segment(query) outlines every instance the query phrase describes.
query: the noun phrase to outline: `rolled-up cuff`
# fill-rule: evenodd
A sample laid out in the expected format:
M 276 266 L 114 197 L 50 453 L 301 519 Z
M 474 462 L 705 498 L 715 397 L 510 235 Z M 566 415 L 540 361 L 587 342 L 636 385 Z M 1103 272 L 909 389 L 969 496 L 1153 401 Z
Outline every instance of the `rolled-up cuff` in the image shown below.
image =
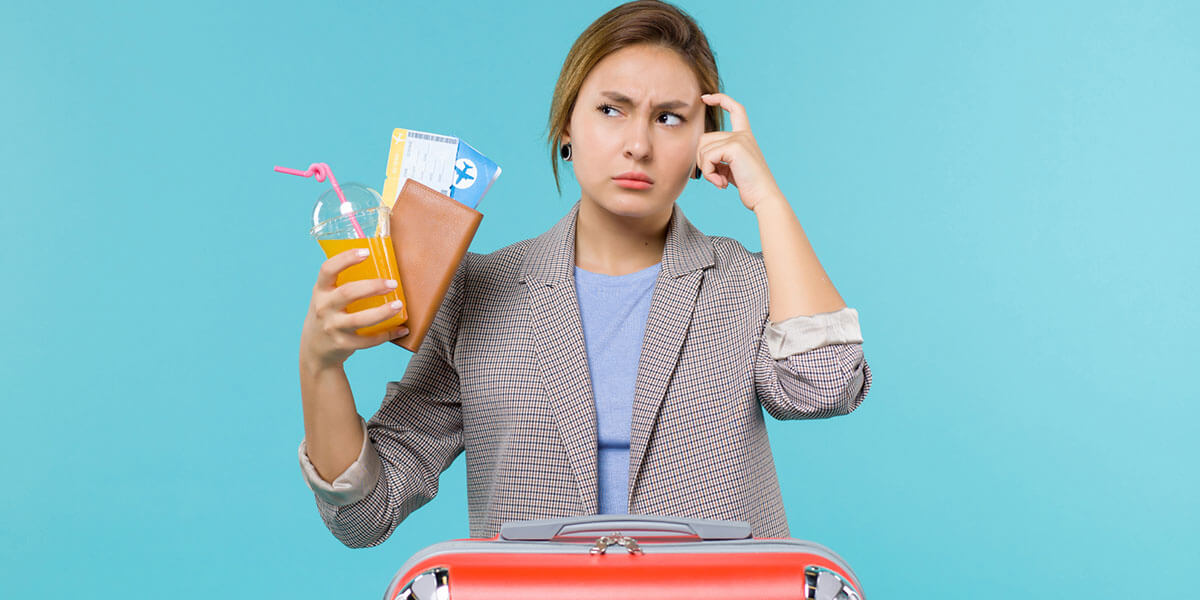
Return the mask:
M 381 471 L 381 463 L 376 450 L 368 437 L 365 421 L 360 417 L 360 423 L 363 433 L 363 444 L 358 457 L 346 470 L 330 483 L 321 478 L 307 456 L 306 439 L 301 442 L 298 451 L 299 461 L 305 481 L 310 489 L 323 501 L 334 506 L 345 506 L 363 499 L 373 491 Z
M 764 332 L 764 339 L 771 357 L 776 360 L 784 359 L 789 356 L 832 344 L 847 343 L 863 343 L 857 312 L 854 308 L 845 307 L 840 310 L 808 316 L 799 316 L 787 319 L 779 323 L 767 322 Z

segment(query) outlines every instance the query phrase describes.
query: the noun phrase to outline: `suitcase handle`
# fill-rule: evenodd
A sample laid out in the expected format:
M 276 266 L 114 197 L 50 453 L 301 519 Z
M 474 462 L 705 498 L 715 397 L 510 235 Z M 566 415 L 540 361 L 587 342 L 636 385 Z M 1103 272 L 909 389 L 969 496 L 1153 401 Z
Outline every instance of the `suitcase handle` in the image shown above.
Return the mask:
M 570 541 L 594 543 L 599 537 L 610 536 L 614 537 L 625 536 L 634 538 L 640 541 L 681 541 L 750 539 L 752 530 L 748 522 L 695 519 L 648 515 L 590 515 L 592 516 L 510 522 L 502 525 L 499 536 L 502 540 L 521 541 Z

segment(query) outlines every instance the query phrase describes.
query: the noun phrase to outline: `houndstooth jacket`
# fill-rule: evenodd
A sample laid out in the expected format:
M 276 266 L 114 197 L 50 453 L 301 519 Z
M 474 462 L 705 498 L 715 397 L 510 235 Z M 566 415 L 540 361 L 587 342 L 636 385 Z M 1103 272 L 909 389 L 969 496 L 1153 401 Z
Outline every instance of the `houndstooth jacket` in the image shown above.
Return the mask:
M 366 547 L 381 544 L 406 517 L 437 494 L 439 475 L 465 450 L 470 536 L 491 537 L 507 521 L 595 514 L 598 506 L 596 416 L 573 277 L 576 206 L 547 233 L 485 255 L 467 253 L 429 332 L 400 381 L 388 382 L 382 406 L 364 427 L 364 442 L 359 458 L 330 484 L 317 474 L 300 442 L 300 465 L 327 528 L 348 547 Z M 769 322 L 767 279 L 762 257 L 729 238 L 704 236 L 674 207 L 652 300 L 637 373 L 631 432 L 628 509 L 630 513 L 748 521 L 757 537 L 787 537 L 789 532 L 762 411 L 778 419 L 822 418 L 850 413 L 864 400 L 871 383 L 855 309 Z

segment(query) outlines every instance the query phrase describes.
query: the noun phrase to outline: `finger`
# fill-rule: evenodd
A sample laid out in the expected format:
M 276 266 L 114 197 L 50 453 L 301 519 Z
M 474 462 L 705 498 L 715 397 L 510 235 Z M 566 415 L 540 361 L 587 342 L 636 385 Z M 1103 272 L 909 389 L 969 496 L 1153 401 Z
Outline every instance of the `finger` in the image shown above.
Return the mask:
M 408 328 L 403 326 L 378 334 L 377 339 L 379 339 L 377 344 L 408 336 L 410 332 Z
M 354 334 L 350 334 L 351 344 L 355 350 L 360 350 L 376 346 L 389 341 L 407 336 L 409 333 L 408 327 L 401 327 L 390 329 L 386 331 L 366 336 Z
M 730 133 L 726 132 L 710 132 L 701 136 L 696 153 L 695 164 L 700 168 L 702 175 L 711 172 L 711 168 L 706 159 L 707 154 L 715 144 L 724 139 Z
M 346 250 L 324 261 L 320 268 L 316 284 L 317 289 L 331 290 L 335 287 L 337 275 L 345 269 L 366 259 L 370 252 L 365 248 Z
M 400 327 L 395 329 L 390 329 L 386 331 L 367 336 L 360 336 L 367 348 L 397 339 L 401 338 L 408 335 L 408 327 Z
M 724 190 L 729 185 L 734 183 L 732 170 L 728 165 L 722 164 L 718 164 L 716 173 L 714 175 L 719 178 L 719 187 Z
M 702 143 L 699 152 L 702 155 L 710 155 L 715 153 L 719 155 L 719 160 L 728 162 L 731 148 L 729 143 L 735 138 L 736 134 L 726 131 L 724 136 L 712 139 Z
M 727 184 L 728 163 L 730 159 L 727 142 L 728 138 L 723 138 L 708 144 L 700 150 L 697 163 L 700 167 L 704 177 L 718 187 L 724 188 Z
M 717 141 L 723 140 L 733 135 L 733 132 L 725 131 L 714 131 L 703 133 L 699 139 L 697 147 L 700 148 L 706 147 Z
M 719 131 L 721 132 L 712 132 L 706 133 L 701 136 L 697 145 L 697 160 L 705 153 L 725 142 L 732 136 L 736 135 L 731 132 Z
M 716 187 L 723 189 L 727 186 L 727 180 L 722 174 L 714 172 L 705 176 L 705 179 L 712 183 Z
M 403 301 L 394 301 L 375 307 L 351 313 L 347 313 L 345 317 L 338 319 L 338 327 L 344 330 L 352 331 L 377 324 L 391 318 L 403 310 Z M 400 306 L 392 306 L 396 303 Z
M 702 169 L 703 178 L 719 188 L 724 188 L 726 184 L 726 178 L 719 170 L 719 166 L 712 166 L 706 170 Z
M 333 292 L 330 307 L 338 309 L 342 309 L 354 301 L 374 296 L 379 296 L 392 291 L 396 288 L 396 280 L 372 279 L 361 280 L 349 282 L 337 287 Z
M 719 105 L 724 109 L 729 112 L 731 123 L 731 131 L 746 131 L 750 130 L 747 113 L 744 107 L 730 97 L 722 93 L 714 93 L 701 96 L 702 101 L 709 105 Z

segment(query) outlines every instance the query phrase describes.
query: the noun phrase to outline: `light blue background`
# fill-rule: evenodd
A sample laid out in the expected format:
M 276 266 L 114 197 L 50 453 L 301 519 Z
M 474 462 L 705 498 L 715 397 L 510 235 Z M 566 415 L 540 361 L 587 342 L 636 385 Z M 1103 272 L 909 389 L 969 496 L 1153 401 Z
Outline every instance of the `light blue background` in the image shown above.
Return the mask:
M 1200 179 L 1200 9 L 1191 2 L 775 3 L 684 2 L 714 44 L 727 92 L 746 106 L 758 141 L 842 296 L 859 311 L 876 384 L 859 412 L 831 421 L 769 423 L 793 535 L 826 543 L 851 561 L 873 598 L 1125 597 L 1147 590 L 1180 595 L 1194 589 L 1198 499 L 1195 373 Z M 329 162 L 340 180 L 382 186 L 389 133 L 397 126 L 462 135 L 505 169 L 481 207 L 486 216 L 471 249 L 482 253 L 543 232 L 568 210 L 579 190 L 568 176 L 563 197 L 555 195 L 543 138 L 552 85 L 572 40 L 613 3 L 359 3 L 346 7 L 304 2 L 57 4 L 24 2 L 8 4 L 0 21 L 0 177 L 4 185 L 0 369 L 0 596 L 8 598 L 123 597 L 378 597 L 405 557 L 430 543 L 467 534 L 462 460 L 443 477 L 441 494 L 373 550 L 347 550 L 325 530 L 295 460 L 303 430 L 296 364 L 298 338 L 322 252 L 306 233 L 311 204 L 327 185 L 271 172 L 272 166 Z M 759 247 L 755 222 L 730 191 L 692 182 L 679 203 L 701 230 Z M 400 378 L 407 352 L 388 346 L 357 353 L 347 365 L 362 414 L 375 413 L 387 380 Z

